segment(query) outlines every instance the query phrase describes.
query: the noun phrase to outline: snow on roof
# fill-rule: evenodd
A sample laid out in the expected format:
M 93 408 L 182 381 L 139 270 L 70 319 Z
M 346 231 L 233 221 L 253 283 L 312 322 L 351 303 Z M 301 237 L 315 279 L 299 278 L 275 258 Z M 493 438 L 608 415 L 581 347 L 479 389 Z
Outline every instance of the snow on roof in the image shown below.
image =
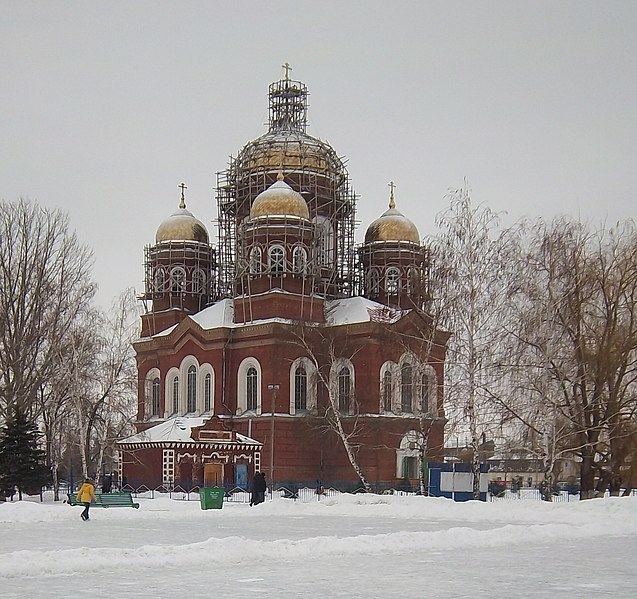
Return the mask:
M 129 444 L 146 442 L 194 442 L 191 433 L 192 429 L 202 426 L 210 417 L 172 417 L 166 421 L 122 440 L 119 442 Z M 244 444 L 260 444 L 256 441 L 246 436 L 236 433 L 237 442 Z
M 333 326 L 373 321 L 389 323 L 395 322 L 401 318 L 407 311 L 391 308 L 377 302 L 361 297 L 354 297 L 335 300 L 329 300 L 325 302 L 326 319 L 327 324 Z M 293 324 L 295 320 L 283 318 L 270 318 L 242 323 L 234 323 L 234 305 L 232 299 L 226 298 L 189 317 L 193 321 L 206 331 L 218 328 L 239 328 L 252 325 L 256 322 L 263 323 L 271 322 L 288 323 Z M 154 335 L 160 337 L 169 335 L 178 325 L 174 325 Z M 288 293 L 280 290 L 275 290 L 268 293 Z
M 326 302 L 326 316 L 328 324 L 333 325 L 339 325 L 373 321 L 382 322 L 395 322 L 406 312 L 391 308 L 377 302 L 361 297 L 353 297 L 351 298 L 340 299 Z

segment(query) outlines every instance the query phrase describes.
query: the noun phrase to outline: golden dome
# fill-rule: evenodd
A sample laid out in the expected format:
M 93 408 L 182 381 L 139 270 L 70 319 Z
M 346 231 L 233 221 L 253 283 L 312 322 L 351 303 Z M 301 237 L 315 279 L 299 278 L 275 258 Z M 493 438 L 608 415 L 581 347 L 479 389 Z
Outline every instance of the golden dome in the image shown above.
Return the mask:
M 395 208 L 394 196 L 392 187 L 389 209 L 368 226 L 365 236 L 365 243 L 370 243 L 378 241 L 405 241 L 420 244 L 420 238 L 418 230 L 412 221 L 407 218 Z
M 162 222 L 158 228 L 156 234 L 156 243 L 172 241 L 194 241 L 202 243 L 209 243 L 209 238 L 206 226 L 190 212 L 186 208 L 182 187 L 182 195 L 178 210 Z
M 250 211 L 250 219 L 262 216 L 278 216 L 289 215 L 307 219 L 309 218 L 309 212 L 307 204 L 301 194 L 293 190 L 288 184 L 283 181 L 283 175 L 279 174 L 277 181 L 257 196 L 252 204 Z

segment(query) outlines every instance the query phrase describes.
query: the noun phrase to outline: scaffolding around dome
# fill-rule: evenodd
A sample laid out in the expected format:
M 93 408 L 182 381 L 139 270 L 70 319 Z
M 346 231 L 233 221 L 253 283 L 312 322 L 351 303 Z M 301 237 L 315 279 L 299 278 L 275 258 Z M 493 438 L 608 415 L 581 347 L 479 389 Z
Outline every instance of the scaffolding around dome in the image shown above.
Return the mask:
M 351 187 L 345 163 L 328 143 L 307 134 L 307 89 L 303 83 L 285 78 L 269 86 L 269 129 L 267 133 L 246 144 L 236 157 L 231 157 L 227 169 L 217 174 L 219 289 L 220 297 L 231 297 L 241 292 L 239 258 L 240 253 L 238 230 L 244 220 L 249 216 L 252 203 L 257 196 L 278 180 L 278 175 L 283 175 L 285 182 L 306 200 L 310 219 L 324 239 L 321 255 L 316 257 L 317 271 L 313 291 L 327 298 L 350 297 L 355 293 L 354 235 L 355 227 L 356 196 Z

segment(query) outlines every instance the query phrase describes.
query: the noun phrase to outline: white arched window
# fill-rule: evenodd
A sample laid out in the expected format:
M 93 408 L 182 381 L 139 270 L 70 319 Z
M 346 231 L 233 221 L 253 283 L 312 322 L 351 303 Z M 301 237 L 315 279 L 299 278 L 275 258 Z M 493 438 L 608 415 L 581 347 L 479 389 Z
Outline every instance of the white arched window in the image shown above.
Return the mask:
M 196 366 L 192 365 L 188 368 L 187 375 L 187 402 L 186 413 L 192 413 L 196 412 L 197 406 L 197 371 Z
M 185 289 L 185 283 L 186 275 L 185 270 L 181 267 L 173 267 L 170 272 L 170 289 L 172 293 L 182 293 Z
M 369 295 L 376 296 L 379 292 L 379 285 L 380 287 L 379 278 L 379 271 L 375 268 L 371 268 L 367 274 L 367 290 Z
M 424 413 L 435 417 L 437 410 L 437 379 L 435 371 L 432 366 L 427 364 L 421 367 L 418 376 L 418 399 L 420 410 Z
M 160 372 L 157 368 L 153 368 L 146 374 L 145 381 L 145 399 L 144 412 L 142 417 L 147 419 L 154 416 L 160 416 L 161 397 L 160 388 Z
M 295 246 L 293 252 L 293 271 L 298 274 L 303 274 L 306 272 L 307 264 L 307 253 L 304 247 L 299 246 Z
M 317 377 L 314 363 L 308 357 L 300 357 L 293 362 L 290 368 L 290 389 L 289 393 L 290 401 L 290 414 L 313 412 L 316 410 Z
M 192 289 L 193 293 L 199 294 L 204 292 L 206 284 L 206 275 L 204 271 L 200 269 L 194 271 L 192 278 Z
M 165 271 L 163 267 L 160 266 L 155 269 L 154 274 L 154 291 L 161 292 L 165 290 Z
M 333 363 L 330 370 L 330 387 L 336 403 L 336 406 L 341 413 L 346 414 L 352 413 L 354 405 L 355 394 L 354 369 L 351 361 L 341 358 Z
M 262 260 L 261 249 L 256 246 L 251 248 L 249 255 L 249 269 L 251 274 L 259 274 L 262 269 Z
M 300 364 L 295 370 L 294 377 L 294 388 L 295 408 L 295 412 L 303 411 L 307 410 L 308 380 L 308 375 L 304 365 Z
M 279 275 L 284 273 L 285 269 L 285 257 L 284 248 L 279 245 L 274 245 L 268 248 L 268 265 L 270 273 L 274 275 Z
M 248 368 L 246 375 L 246 409 L 249 411 L 256 411 L 257 405 L 258 374 L 255 367 L 252 366 Z
M 400 288 L 400 272 L 398 268 L 392 267 L 387 269 L 386 274 L 386 293 L 389 295 L 398 295 Z
M 318 242 L 317 251 L 317 261 L 319 266 L 328 266 L 334 263 L 334 233 L 332 225 L 327 217 L 319 215 L 313 219 L 316 226 L 316 233 Z
M 254 412 L 261 415 L 262 398 L 261 397 L 261 381 L 262 377 L 260 364 L 254 357 L 244 358 L 239 367 L 237 373 L 237 414 L 240 415 L 246 412 Z

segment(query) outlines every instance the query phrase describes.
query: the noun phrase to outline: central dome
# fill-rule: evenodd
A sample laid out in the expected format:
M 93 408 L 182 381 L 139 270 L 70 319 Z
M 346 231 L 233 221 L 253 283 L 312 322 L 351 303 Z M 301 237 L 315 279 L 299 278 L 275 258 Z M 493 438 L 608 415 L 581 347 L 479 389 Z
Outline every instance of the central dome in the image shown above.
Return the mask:
M 250 211 L 250 218 L 252 219 L 263 216 L 281 216 L 288 215 L 308 219 L 309 217 L 309 212 L 307 204 L 301 194 L 293 190 L 288 184 L 283 181 L 283 175 L 279 174 L 277 181 L 257 196 L 252 204 Z

